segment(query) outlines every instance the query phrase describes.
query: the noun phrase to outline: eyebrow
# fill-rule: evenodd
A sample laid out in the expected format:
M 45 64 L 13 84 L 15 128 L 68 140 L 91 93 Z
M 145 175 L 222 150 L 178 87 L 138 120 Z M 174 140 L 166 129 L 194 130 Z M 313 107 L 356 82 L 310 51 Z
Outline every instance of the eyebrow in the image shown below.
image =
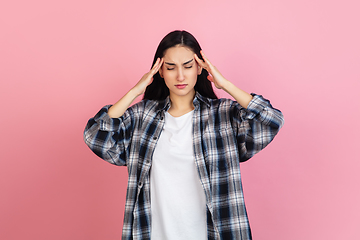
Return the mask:
M 183 65 L 185 65 L 190 63 L 195 59 L 192 59 L 182 64 Z M 173 63 L 166 62 L 164 63 L 172 66 L 177 65 Z

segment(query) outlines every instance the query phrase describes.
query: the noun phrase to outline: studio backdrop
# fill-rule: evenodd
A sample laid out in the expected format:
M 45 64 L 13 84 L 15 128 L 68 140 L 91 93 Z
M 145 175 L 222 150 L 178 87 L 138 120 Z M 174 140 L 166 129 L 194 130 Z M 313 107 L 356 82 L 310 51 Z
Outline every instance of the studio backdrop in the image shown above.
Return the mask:
M 114 166 L 100 159 L 87 148 L 83 141 L 83 131 L 87 122 L 102 106 L 116 102 L 150 69 L 154 53 L 159 42 L 167 33 L 176 29 L 189 31 L 197 38 L 207 56 L 225 77 L 246 91 L 261 94 L 284 113 L 285 125 L 273 142 L 259 154 L 241 165 L 244 193 L 254 240 L 271 240 L 360 239 L 359 227 L 360 217 L 359 164 L 360 66 L 359 2 L 354 0 L 336 1 L 315 0 L 291 1 L 284 0 L 184 1 L 71 0 L 53 1 L 36 0 L 32 1 L 17 0 L 0 3 L 0 107 L 1 111 L 0 126 L 0 239 L 7 240 L 77 240 L 120 239 L 122 227 L 127 180 L 127 168 Z M 231 97 L 224 92 L 217 90 L 218 97 Z

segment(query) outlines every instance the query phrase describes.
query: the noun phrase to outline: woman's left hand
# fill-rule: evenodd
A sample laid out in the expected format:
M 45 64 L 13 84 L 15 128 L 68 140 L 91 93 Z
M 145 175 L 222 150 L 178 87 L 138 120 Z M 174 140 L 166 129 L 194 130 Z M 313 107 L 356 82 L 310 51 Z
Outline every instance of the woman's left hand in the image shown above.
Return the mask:
M 203 51 L 200 51 L 201 54 L 204 60 L 205 61 L 201 60 L 195 53 L 195 59 L 200 66 L 209 72 L 208 80 L 209 80 L 214 83 L 215 87 L 219 89 L 223 89 L 224 85 L 228 82 L 228 80 L 224 78 L 217 68 L 213 65 L 211 63 L 204 54 Z

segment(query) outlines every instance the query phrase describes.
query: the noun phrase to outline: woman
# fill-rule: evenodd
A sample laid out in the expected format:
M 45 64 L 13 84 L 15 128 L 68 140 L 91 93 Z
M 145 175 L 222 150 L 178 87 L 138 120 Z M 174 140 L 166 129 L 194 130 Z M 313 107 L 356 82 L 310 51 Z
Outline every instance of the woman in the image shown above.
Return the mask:
M 160 43 L 156 52 L 152 69 L 114 105 L 104 107 L 88 122 L 84 134 L 84 140 L 93 152 L 105 160 L 116 165 L 126 165 L 129 174 L 122 239 L 251 239 L 251 233 L 244 202 L 239 163 L 247 160 L 270 143 L 283 124 L 283 114 L 271 106 L 270 102 L 259 95 L 246 93 L 224 78 L 205 56 L 195 38 L 187 31 L 175 31 L 168 34 Z M 218 88 L 227 92 L 237 101 L 218 99 L 213 91 L 211 81 Z M 144 100 L 131 106 L 134 99 L 144 93 Z

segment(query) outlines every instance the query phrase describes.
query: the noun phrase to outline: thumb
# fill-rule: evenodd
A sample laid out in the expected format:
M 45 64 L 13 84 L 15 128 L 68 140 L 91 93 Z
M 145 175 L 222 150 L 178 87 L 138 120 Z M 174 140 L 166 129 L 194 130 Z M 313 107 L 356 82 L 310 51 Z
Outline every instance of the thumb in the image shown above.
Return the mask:
M 212 82 L 214 82 L 213 76 L 209 74 L 207 77 L 208 80 Z

